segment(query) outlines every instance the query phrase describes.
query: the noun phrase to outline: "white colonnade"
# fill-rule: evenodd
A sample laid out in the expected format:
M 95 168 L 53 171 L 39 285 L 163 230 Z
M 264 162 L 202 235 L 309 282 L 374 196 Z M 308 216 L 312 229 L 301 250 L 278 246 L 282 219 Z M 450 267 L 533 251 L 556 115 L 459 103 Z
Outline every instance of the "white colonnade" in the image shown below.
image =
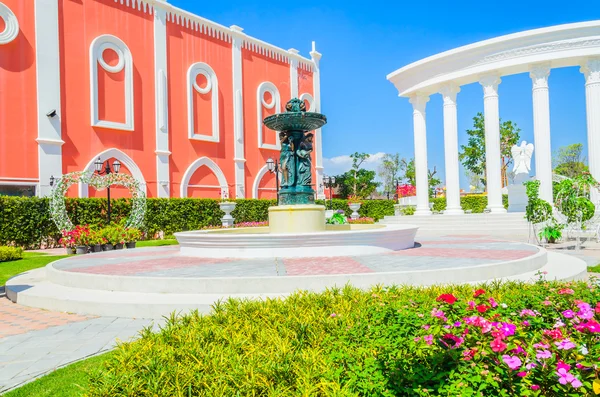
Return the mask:
M 552 68 L 579 66 L 585 78 L 586 107 L 589 167 L 592 175 L 600 181 L 600 38 L 600 20 L 551 27 L 516 33 L 488 40 L 462 47 L 429 57 L 399 69 L 386 77 L 397 87 L 400 97 L 408 97 L 413 107 L 413 118 L 417 199 L 417 215 L 429 215 L 429 188 L 428 183 L 426 105 L 431 95 L 442 94 L 443 101 L 446 189 L 447 206 L 444 213 L 450 215 L 463 214 L 460 204 L 457 114 L 457 95 L 462 85 L 477 83 L 482 85 L 485 125 L 486 175 L 487 184 L 488 208 L 492 214 L 505 213 L 502 198 L 501 153 L 499 112 L 500 100 L 498 87 L 502 76 L 528 72 L 532 82 L 532 91 L 536 178 L 541 182 L 540 197 L 552 204 L 552 159 L 550 134 L 549 77 Z M 599 192 L 594 192 L 594 202 L 600 201 Z

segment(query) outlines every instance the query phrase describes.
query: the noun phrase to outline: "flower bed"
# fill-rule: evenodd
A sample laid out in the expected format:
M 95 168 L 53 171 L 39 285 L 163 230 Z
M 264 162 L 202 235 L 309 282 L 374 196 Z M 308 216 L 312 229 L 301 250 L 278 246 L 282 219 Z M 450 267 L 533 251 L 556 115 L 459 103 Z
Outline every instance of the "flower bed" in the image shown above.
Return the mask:
M 373 218 L 367 217 L 359 217 L 361 218 L 353 219 L 348 219 L 348 223 L 353 224 L 374 224 L 375 222 Z
M 120 345 L 101 370 L 94 373 L 88 392 L 90 396 L 120 395 L 300 395 L 343 396 L 560 396 L 593 395 L 600 385 L 597 366 L 600 359 L 599 288 L 583 283 L 565 284 L 541 281 L 534 284 L 517 283 L 427 288 L 399 287 L 377 288 L 367 292 L 348 287 L 320 293 L 297 292 L 284 300 L 248 301 L 231 300 L 217 304 L 211 316 L 194 314 L 170 319 L 159 334 L 144 331 L 140 340 Z

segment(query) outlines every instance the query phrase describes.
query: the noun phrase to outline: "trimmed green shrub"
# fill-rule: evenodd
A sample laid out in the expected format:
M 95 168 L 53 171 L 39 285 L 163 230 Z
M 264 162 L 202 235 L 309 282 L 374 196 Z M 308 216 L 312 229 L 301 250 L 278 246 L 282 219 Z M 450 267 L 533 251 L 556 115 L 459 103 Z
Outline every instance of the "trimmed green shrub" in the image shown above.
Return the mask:
M 52 246 L 56 245 L 61 236 L 50 216 L 49 209 L 49 200 L 45 198 L 0 197 L 0 244 L 8 244 L 32 248 L 36 248 L 43 244 Z M 152 239 L 157 233 L 162 232 L 167 235 L 182 231 L 194 230 L 219 225 L 224 214 L 219 207 L 219 200 L 212 199 L 176 198 L 168 199 L 148 198 L 143 231 Z M 66 202 L 67 212 L 74 225 L 89 225 L 95 228 L 107 227 L 107 200 L 100 198 L 68 198 Z M 255 222 L 263 222 L 268 220 L 268 208 L 276 204 L 276 200 L 235 199 L 237 205 L 232 214 L 236 223 Z M 360 217 L 369 217 L 377 221 L 385 216 L 394 214 L 394 200 L 365 200 L 359 211 Z M 126 199 L 113 199 L 111 203 L 111 220 L 117 224 L 129 216 L 132 204 Z M 346 200 L 333 199 L 333 209 L 343 209 L 348 217 L 351 213 Z M 330 201 L 317 200 L 317 203 L 330 207 Z
M 487 196 L 481 195 L 467 195 L 460 198 L 461 202 L 461 206 L 463 210 L 470 210 L 474 213 L 483 213 L 488 204 Z M 433 210 L 438 211 L 442 211 L 446 209 L 446 198 L 431 198 L 429 202 L 434 203 Z M 503 204 L 505 208 L 508 208 L 508 196 L 503 194 Z
M 24 258 L 23 257 L 23 252 L 22 248 L 18 247 L 12 247 L 0 246 L 0 262 L 4 262 L 16 260 Z
M 534 283 L 495 283 L 481 286 L 379 287 L 366 291 L 348 287 L 319 293 L 297 292 L 284 300 L 248 301 L 230 300 L 216 304 L 212 316 L 203 316 L 196 313 L 177 318 L 171 317 L 158 334 L 146 329 L 138 341 L 119 345 L 102 367 L 93 373 L 87 392 L 89 396 L 357 396 L 543 396 L 590 395 L 596 376 L 595 364 L 600 354 L 598 314 L 593 312 L 600 297 L 600 290 L 583 283 L 561 283 L 541 281 Z M 571 377 L 569 382 L 558 382 L 566 373 L 556 372 L 563 366 Z

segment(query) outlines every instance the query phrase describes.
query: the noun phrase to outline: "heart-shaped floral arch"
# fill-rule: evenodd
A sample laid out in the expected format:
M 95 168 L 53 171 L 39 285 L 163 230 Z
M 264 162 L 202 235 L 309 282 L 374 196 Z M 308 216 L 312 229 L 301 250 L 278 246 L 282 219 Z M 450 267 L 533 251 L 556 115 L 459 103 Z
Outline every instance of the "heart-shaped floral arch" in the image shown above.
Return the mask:
M 112 173 L 103 176 L 87 171 L 83 171 L 66 174 L 56 181 L 51 192 L 50 203 L 50 210 L 52 218 L 59 230 L 71 231 L 74 227 L 67 214 L 65 200 L 65 195 L 70 186 L 79 183 L 84 183 L 97 189 L 104 189 L 114 185 L 120 185 L 128 188 L 131 195 L 132 207 L 131 213 L 125 226 L 138 228 L 142 226 L 144 220 L 146 205 L 146 196 L 137 180 L 130 175 L 126 174 Z

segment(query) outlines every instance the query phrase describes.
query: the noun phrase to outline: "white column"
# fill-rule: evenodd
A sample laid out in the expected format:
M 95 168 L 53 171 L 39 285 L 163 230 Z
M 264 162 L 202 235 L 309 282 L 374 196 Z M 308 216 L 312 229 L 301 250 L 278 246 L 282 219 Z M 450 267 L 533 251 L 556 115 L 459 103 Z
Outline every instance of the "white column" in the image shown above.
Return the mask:
M 442 94 L 444 103 L 443 107 L 444 129 L 445 165 L 446 189 L 446 199 L 447 203 L 444 215 L 451 215 L 464 214 L 460 201 L 460 181 L 459 174 L 458 141 L 457 111 L 456 96 L 460 91 L 460 87 L 456 83 L 451 83 L 444 86 L 440 92 Z
M 298 61 L 297 56 L 299 52 L 298 50 L 292 48 L 287 51 L 290 53 L 290 84 L 291 98 L 299 98 L 299 92 L 298 69 Z
M 316 183 L 317 193 L 317 199 L 326 199 L 323 183 L 323 169 L 322 136 L 321 129 L 317 129 L 315 132 L 316 160 L 316 167 L 315 165 L 317 179 Z M 316 51 L 316 46 L 314 40 L 312 43 L 312 50 L 310 53 L 313 64 L 313 85 L 314 107 L 314 112 L 321 112 L 320 91 L 320 72 L 319 65 L 322 54 Z
M 552 204 L 553 200 L 552 169 L 552 159 L 550 133 L 550 119 L 549 96 L 548 79 L 550 72 L 550 64 L 541 64 L 533 66 L 530 72 L 530 76 L 532 80 L 533 111 L 534 127 L 534 151 L 536 171 L 536 179 L 541 182 L 540 189 L 540 198 Z
M 243 92 L 242 88 L 243 80 L 242 62 L 243 30 L 240 26 L 231 25 L 232 37 L 232 60 L 233 88 L 234 104 L 233 108 L 234 126 L 234 152 L 235 174 L 235 197 L 241 199 L 246 198 L 245 191 L 245 167 L 244 138 L 244 121 L 243 98 Z
M 170 198 L 170 161 L 168 121 L 168 84 L 167 53 L 166 12 L 158 3 L 154 10 L 154 49 L 155 83 L 155 106 L 156 160 L 157 196 L 161 198 Z
M 415 215 L 431 215 L 431 211 L 429 207 L 429 195 L 428 174 L 427 151 L 426 128 L 426 115 L 425 111 L 426 105 L 429 100 L 429 95 L 416 94 L 410 98 L 410 102 L 413 106 L 414 147 L 415 169 L 417 204 Z
M 588 140 L 588 153 L 590 174 L 597 180 L 600 181 L 600 58 L 590 58 L 581 66 L 581 71 L 585 76 L 586 82 L 585 86 L 586 94 L 587 132 Z M 600 200 L 598 190 L 593 190 L 591 199 L 596 205 Z
M 64 142 L 62 138 L 62 126 L 60 81 L 61 79 L 60 68 L 58 0 L 35 0 L 35 18 L 36 64 L 38 128 L 38 137 L 36 141 L 38 145 L 38 173 L 39 181 L 38 196 L 47 196 L 50 192 L 49 180 L 51 176 L 58 177 L 62 176 L 62 146 Z
M 488 207 L 492 213 L 506 213 L 502 200 L 501 163 L 500 138 L 499 106 L 498 101 L 498 85 L 501 81 L 500 77 L 493 75 L 483 77 L 480 81 L 484 92 L 484 116 L 486 152 L 486 172 L 488 203 Z

